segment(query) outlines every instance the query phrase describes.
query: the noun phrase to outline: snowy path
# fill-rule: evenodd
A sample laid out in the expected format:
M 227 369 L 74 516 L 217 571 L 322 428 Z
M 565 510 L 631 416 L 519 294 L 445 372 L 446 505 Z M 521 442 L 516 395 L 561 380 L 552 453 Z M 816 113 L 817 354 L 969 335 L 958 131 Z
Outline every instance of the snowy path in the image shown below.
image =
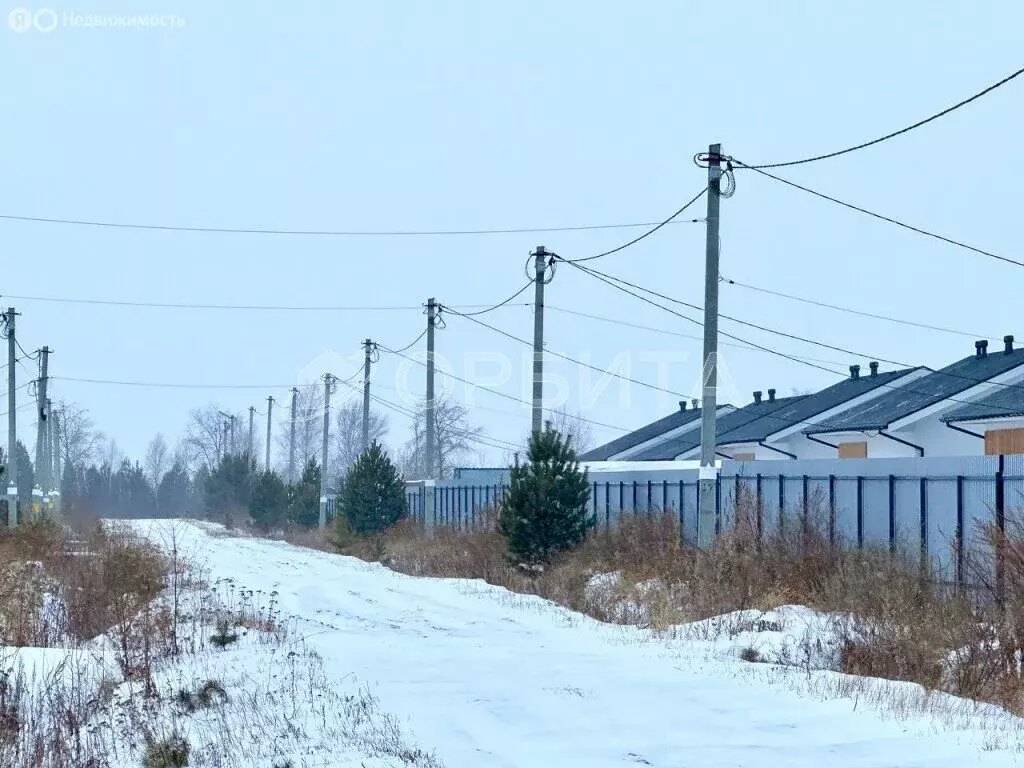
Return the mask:
M 435 750 L 448 768 L 654 766 L 661 768 L 780 767 L 942 767 L 1015 765 L 1018 760 L 1006 751 L 983 751 L 964 734 L 927 733 L 924 719 L 914 727 L 889 720 L 848 700 L 816 701 L 782 687 L 752 681 L 742 662 L 715 662 L 643 641 L 641 631 L 602 625 L 535 598 L 515 596 L 479 582 L 409 578 L 359 561 L 261 540 L 210 536 L 192 525 L 187 532 L 209 563 L 213 578 L 232 577 L 240 587 L 278 591 L 282 612 L 299 617 L 298 629 L 324 658 L 325 667 L 340 676 L 353 674 L 380 697 L 383 707 L 404 721 L 422 748 Z

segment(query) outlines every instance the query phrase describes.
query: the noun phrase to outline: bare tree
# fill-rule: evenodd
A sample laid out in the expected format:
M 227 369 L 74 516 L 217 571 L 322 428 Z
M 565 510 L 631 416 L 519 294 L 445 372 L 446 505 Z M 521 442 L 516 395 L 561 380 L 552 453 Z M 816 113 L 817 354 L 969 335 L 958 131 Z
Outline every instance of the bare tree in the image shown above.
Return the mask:
M 480 440 L 485 434 L 482 427 L 472 427 L 469 422 L 469 409 L 446 396 L 435 401 L 435 432 L 436 450 L 435 469 L 438 477 L 448 477 L 457 462 L 475 453 Z M 424 477 L 426 472 L 425 443 L 426 404 L 422 402 L 416 406 L 413 417 L 413 436 L 399 451 L 400 464 L 406 477 Z
M 101 445 L 100 458 L 101 463 L 115 470 L 120 466 L 123 456 L 123 454 L 117 444 L 115 439 L 111 438 Z
M 300 474 L 308 459 L 313 458 L 320 462 L 323 422 L 323 389 L 314 383 L 299 386 L 296 401 L 296 426 L 295 471 Z M 281 403 L 278 411 L 281 415 L 275 426 L 274 440 L 277 450 L 277 465 L 282 475 L 286 474 L 289 458 L 291 417 L 290 399 L 285 403 Z
M 170 465 L 170 455 L 168 445 L 162 433 L 157 433 L 149 443 L 145 454 L 144 465 L 146 473 L 154 489 L 158 488 L 162 477 Z
M 571 411 L 564 405 L 551 411 L 549 418 L 551 428 L 560 433 L 578 454 L 584 453 L 594 447 L 594 437 L 591 423 L 585 420 L 579 411 Z
M 187 464 L 194 469 L 204 466 L 211 470 L 216 467 L 219 459 L 225 448 L 224 419 L 217 404 L 211 403 L 204 407 L 193 409 L 180 446 L 188 459 Z
M 356 462 L 362 451 L 362 426 L 363 410 L 361 401 L 351 400 L 341 405 L 336 412 L 331 435 L 331 475 L 339 478 Z M 385 415 L 371 408 L 369 416 L 369 439 L 371 443 L 375 441 L 380 442 L 388 431 L 388 421 Z
M 96 429 L 93 422 L 86 409 L 73 402 L 61 400 L 56 406 L 60 413 L 58 423 L 58 446 L 62 467 L 79 467 L 88 463 L 95 458 L 104 441 L 104 435 Z

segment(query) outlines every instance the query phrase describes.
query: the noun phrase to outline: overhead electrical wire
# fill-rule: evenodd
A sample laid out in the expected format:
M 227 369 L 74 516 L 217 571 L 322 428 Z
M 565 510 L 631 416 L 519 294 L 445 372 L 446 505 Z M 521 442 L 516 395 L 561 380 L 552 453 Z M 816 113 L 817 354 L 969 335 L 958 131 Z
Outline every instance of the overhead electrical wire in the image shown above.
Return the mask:
M 989 336 L 985 334 L 975 334 L 941 326 L 932 325 L 854 309 L 761 287 L 733 279 L 722 277 L 722 282 L 761 293 L 811 305 L 851 314 L 913 327 L 947 333 L 975 339 L 987 338 L 991 340 L 997 340 L 999 336 Z
M 623 251 L 655 233 L 665 226 L 673 222 L 677 217 L 700 199 L 707 191 L 706 185 L 691 199 L 669 217 L 637 237 L 615 248 L 590 256 L 572 259 L 558 259 L 572 263 L 584 262 L 602 258 Z M 695 223 L 702 220 L 694 219 L 687 223 Z
M 66 381 L 70 382 L 150 388 L 214 389 L 286 389 L 290 390 L 293 385 L 289 384 L 210 384 L 188 383 L 156 382 L 116 380 L 71 377 L 65 376 L 49 376 L 50 380 Z
M 427 333 L 427 329 L 424 329 L 418 336 L 409 343 L 403 347 L 398 350 L 393 351 L 400 352 L 405 352 L 419 342 Z
M 151 302 L 35 296 L 4 294 L 6 298 L 15 300 L 130 307 L 135 308 L 158 308 L 181 309 L 261 311 L 321 311 L 330 312 L 353 311 L 394 311 L 421 310 L 423 305 L 378 305 L 374 306 L 336 305 L 236 305 L 216 304 Z M 458 305 L 466 309 L 477 309 L 489 306 L 481 304 Z
M 588 273 L 605 283 L 672 314 L 703 327 L 702 322 L 672 310 L 639 294 L 635 293 L 612 281 L 618 281 L 639 290 L 669 301 L 693 308 L 703 309 L 697 306 L 590 268 L 573 265 L 578 269 Z M 934 373 L 941 373 L 928 366 L 921 366 L 854 351 L 805 337 L 752 323 L 720 313 L 721 317 L 767 332 L 802 342 L 831 349 L 855 356 L 885 362 L 903 368 L 922 368 Z M 816 363 L 763 346 L 726 332 L 719 330 L 719 334 L 758 347 L 775 355 L 812 367 L 838 375 L 846 375 L 839 371 L 832 370 Z M 940 372 L 945 376 L 977 384 L 989 384 L 995 387 L 1024 390 L 1024 385 L 998 382 L 990 380 L 983 380 L 947 372 Z M 966 404 L 972 402 L 947 396 L 944 400 Z M 907 387 L 899 387 L 907 391 L 915 391 Z
M 1023 67 L 969 97 L 964 99 L 949 107 L 926 118 L 887 134 L 843 149 L 800 159 L 781 162 L 766 163 L 744 166 L 749 169 L 756 170 L 796 166 L 833 158 L 854 152 L 876 145 L 914 130 L 949 114 L 971 103 L 1013 80 L 1024 73 Z
M 599 315 L 564 308 L 549 304 L 545 302 L 545 309 L 600 321 L 607 323 L 665 335 L 699 341 L 703 341 L 703 337 L 692 334 L 687 334 L 658 327 L 639 324 Z M 728 346 L 750 351 L 765 352 L 761 347 L 733 342 L 721 342 L 722 346 Z M 826 364 L 843 365 L 842 361 L 829 360 L 804 356 L 800 358 Z
M 532 403 L 494 388 L 486 387 L 452 373 L 440 371 L 442 375 L 505 399 L 524 405 L 532 407 Z M 633 430 L 623 427 L 601 422 L 581 416 L 579 420 L 598 426 L 616 430 L 626 433 Z M 393 354 L 415 364 L 426 367 L 427 363 L 408 356 L 385 347 L 381 346 L 384 351 Z
M 1024 262 L 986 250 L 968 244 L 906 223 L 895 218 L 880 214 L 783 178 L 757 167 L 747 165 L 738 160 L 733 161 L 741 168 L 746 168 L 754 171 L 764 176 L 814 196 L 918 234 L 994 259 L 1019 266 L 1024 266 Z
M 186 226 L 116 222 L 100 220 L 74 219 L 6 214 L 0 214 L 0 220 L 103 228 L 197 233 L 323 237 L 412 237 L 493 235 L 585 231 L 647 227 L 654 226 L 656 222 L 639 222 L 567 226 L 479 229 L 428 230 L 318 230 L 259 228 Z
M 609 371 L 589 363 L 549 349 L 545 347 L 544 351 L 549 354 L 572 363 L 618 379 L 626 381 L 646 388 L 680 397 L 685 397 L 683 394 L 636 379 Z M 476 318 L 452 311 L 456 315 L 465 318 L 505 337 L 532 348 L 532 342 L 505 331 Z
M 514 293 L 509 297 L 498 303 L 476 311 L 464 313 L 464 316 L 476 316 L 488 313 L 503 307 L 507 305 L 522 294 L 528 289 L 536 283 L 531 279 Z

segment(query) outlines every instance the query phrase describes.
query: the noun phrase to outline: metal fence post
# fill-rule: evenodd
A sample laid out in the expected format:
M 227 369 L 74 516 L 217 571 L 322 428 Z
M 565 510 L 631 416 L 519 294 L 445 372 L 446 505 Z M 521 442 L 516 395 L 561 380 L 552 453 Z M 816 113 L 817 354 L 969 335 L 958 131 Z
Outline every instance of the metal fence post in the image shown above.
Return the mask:
M 632 484 L 632 511 L 635 517 L 637 510 L 637 481 L 633 479 Z
M 763 534 L 763 508 L 762 485 L 762 474 L 756 473 L 756 496 L 755 503 L 756 525 L 756 546 L 760 552 Z
M 921 568 L 922 574 L 927 573 L 929 560 L 928 514 L 927 503 L 927 479 L 921 476 L 919 493 L 920 493 L 919 507 L 920 511 L 920 544 Z
M 834 545 L 836 536 L 836 475 L 829 475 L 829 539 L 830 545 Z
M 956 578 L 958 585 L 962 587 L 964 582 L 965 539 L 964 532 L 964 476 L 959 474 L 956 478 L 956 530 L 955 534 L 956 546 Z
M 802 519 L 801 523 L 802 535 L 802 546 L 805 555 L 808 549 L 810 531 L 809 528 L 809 520 L 808 477 L 805 473 L 801 478 L 802 488 Z
M 778 491 L 778 498 L 779 532 L 780 537 L 784 533 L 785 527 L 785 476 L 781 474 L 778 477 L 779 490 Z
M 684 509 L 685 501 L 685 482 L 681 478 L 678 482 L 679 500 L 678 518 L 679 532 L 679 539 L 681 543 L 685 544 L 685 514 Z
M 895 553 L 896 549 L 896 537 L 895 500 L 895 475 L 888 475 L 888 508 L 890 553 Z
M 649 515 L 653 507 L 652 486 L 652 481 L 648 479 L 647 484 L 647 512 Z
M 605 508 L 606 530 L 610 530 L 610 487 L 608 481 L 605 481 L 604 488 L 605 486 Z
M 1001 608 L 1004 604 L 1005 592 L 1005 494 L 1004 471 L 1004 457 L 1001 453 L 998 458 L 998 468 L 995 480 L 995 512 L 999 538 L 996 550 L 996 560 L 995 564 L 996 574 L 996 597 L 997 603 Z
M 856 486 L 856 519 L 857 541 L 858 549 L 862 549 L 864 544 L 864 519 L 863 494 L 864 476 L 858 476 Z

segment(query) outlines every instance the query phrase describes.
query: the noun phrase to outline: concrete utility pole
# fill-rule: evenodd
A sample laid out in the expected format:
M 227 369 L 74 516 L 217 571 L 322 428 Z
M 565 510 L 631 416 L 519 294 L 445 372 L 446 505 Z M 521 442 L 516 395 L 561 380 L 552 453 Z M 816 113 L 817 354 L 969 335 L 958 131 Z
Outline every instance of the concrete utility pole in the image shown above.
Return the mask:
M 288 481 L 292 484 L 296 483 L 295 464 L 295 436 L 298 389 L 293 387 L 291 391 L 292 393 L 290 416 L 289 453 L 288 472 Z
M 426 373 L 425 450 L 424 462 L 426 479 L 434 479 L 436 450 L 435 441 L 435 394 L 434 389 L 435 367 L 435 341 L 434 334 L 437 304 L 434 298 L 429 298 L 427 304 L 427 350 Z
M 713 545 L 716 533 L 717 495 L 716 438 L 716 407 L 718 322 L 719 246 L 719 227 L 721 163 L 721 144 L 709 145 L 706 233 L 706 249 L 702 394 L 701 450 L 699 472 L 698 546 L 706 549 Z
M 364 342 L 364 350 L 365 354 L 364 363 L 363 404 L 362 433 L 362 453 L 367 452 L 369 445 L 370 392 L 371 355 L 375 347 L 371 339 L 367 338 Z
M 248 406 L 249 414 L 248 437 L 246 454 L 249 461 L 253 461 L 254 435 L 254 424 L 255 406 Z
M 15 320 L 17 313 L 13 307 L 9 307 L 4 317 L 6 327 L 4 332 L 8 342 L 8 451 L 6 472 L 8 477 L 7 497 L 8 505 L 8 526 L 15 527 L 18 523 L 18 491 L 17 480 L 18 476 L 17 455 L 16 380 L 16 351 Z
M 265 469 L 268 473 L 270 470 L 271 442 L 272 416 L 272 410 L 275 403 L 274 397 L 269 395 L 267 399 L 268 403 L 267 422 L 265 460 Z
M 38 469 L 36 480 L 36 489 L 40 490 L 41 495 L 45 493 L 48 482 L 46 474 L 47 412 L 48 357 L 51 350 L 45 345 L 40 351 L 40 375 L 37 381 L 37 425 L 36 458 L 35 465 Z
M 330 420 L 330 397 L 335 378 L 331 373 L 324 373 L 324 411 L 321 474 L 321 490 L 319 524 L 321 528 L 326 526 L 327 497 L 328 489 L 327 481 L 328 475 L 329 428 Z
M 533 254 L 535 261 L 535 292 L 533 372 L 532 430 L 534 434 L 541 432 L 543 417 L 543 355 L 544 333 L 543 317 L 544 311 L 544 284 L 547 252 L 544 246 L 540 244 Z
M 230 439 L 231 455 L 237 455 L 237 445 L 236 440 L 235 425 L 237 417 L 233 414 L 229 416 L 230 432 Z

